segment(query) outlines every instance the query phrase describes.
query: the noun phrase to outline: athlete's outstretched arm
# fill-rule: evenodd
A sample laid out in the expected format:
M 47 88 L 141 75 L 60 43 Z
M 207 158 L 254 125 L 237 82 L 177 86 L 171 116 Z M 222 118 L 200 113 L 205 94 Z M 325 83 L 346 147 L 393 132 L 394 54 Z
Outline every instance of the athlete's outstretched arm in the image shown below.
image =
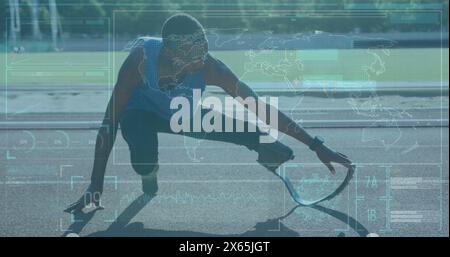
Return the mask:
M 239 79 L 224 63 L 208 54 L 208 58 L 206 64 L 206 84 L 215 85 L 220 87 L 232 97 L 240 97 L 244 99 L 248 97 L 253 97 L 254 99 L 258 99 L 258 95 L 246 84 Z M 312 143 L 314 138 L 298 124 L 289 117 L 275 107 L 267 103 L 266 110 L 270 108 L 275 108 L 278 113 L 278 127 L 274 128 L 294 138 L 308 146 Z M 329 148 L 324 143 L 319 147 L 317 147 L 315 151 L 318 157 L 328 168 L 334 175 L 335 170 L 331 163 L 332 161 L 343 165 L 348 168 L 351 168 L 351 162 L 346 155 L 335 151 Z M 249 109 L 255 113 L 258 112 L 251 107 Z M 248 109 L 249 106 L 245 105 Z
M 141 79 L 139 70 L 143 60 L 143 56 L 144 52 L 142 48 L 135 48 L 126 59 L 119 72 L 117 81 L 105 112 L 102 124 L 97 135 L 95 147 L 94 163 L 91 178 L 91 183 L 88 189 L 79 200 L 69 206 L 65 211 L 70 212 L 79 211 L 87 205 L 91 203 L 99 205 L 100 197 L 103 191 L 104 178 L 107 162 L 115 140 L 118 127 L 118 121 L 130 97 L 134 90 L 135 86 Z

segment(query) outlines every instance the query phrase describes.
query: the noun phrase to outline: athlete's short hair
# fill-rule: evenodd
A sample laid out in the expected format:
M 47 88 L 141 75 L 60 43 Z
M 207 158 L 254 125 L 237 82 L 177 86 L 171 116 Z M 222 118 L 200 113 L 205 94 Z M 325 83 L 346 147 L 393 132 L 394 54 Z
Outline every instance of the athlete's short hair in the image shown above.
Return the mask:
M 169 45 L 170 38 L 174 36 L 185 36 L 197 34 L 206 35 L 203 27 L 199 21 L 191 15 L 184 13 L 177 13 L 167 18 L 162 27 L 161 34 L 163 41 L 164 45 Z

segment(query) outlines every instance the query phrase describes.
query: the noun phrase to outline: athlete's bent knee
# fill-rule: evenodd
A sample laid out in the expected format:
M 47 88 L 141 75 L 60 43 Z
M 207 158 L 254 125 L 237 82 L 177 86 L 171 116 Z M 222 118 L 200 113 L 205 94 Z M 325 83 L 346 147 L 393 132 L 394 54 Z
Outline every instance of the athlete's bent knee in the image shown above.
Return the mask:
M 153 172 L 155 172 L 157 171 L 159 167 L 158 163 L 147 163 L 141 164 L 137 163 L 133 163 L 132 166 L 136 173 L 142 176 L 144 176 L 148 175 Z

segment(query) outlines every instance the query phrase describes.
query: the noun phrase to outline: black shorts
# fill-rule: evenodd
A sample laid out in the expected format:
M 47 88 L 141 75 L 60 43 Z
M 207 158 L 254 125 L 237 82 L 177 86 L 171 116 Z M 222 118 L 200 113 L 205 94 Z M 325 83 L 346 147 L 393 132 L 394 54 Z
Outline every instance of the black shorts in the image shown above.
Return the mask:
M 164 119 L 156 114 L 148 111 L 135 109 L 137 110 L 128 110 L 123 113 L 120 120 L 120 124 L 123 137 L 129 146 L 131 163 L 135 171 L 141 175 L 146 175 L 151 172 L 158 163 L 158 138 L 157 133 L 161 132 L 166 133 L 177 134 L 200 139 L 226 142 L 244 146 L 251 150 L 257 151 L 259 144 L 259 138 L 262 133 L 256 125 L 256 132 L 248 132 L 248 122 L 244 122 L 244 132 L 182 132 L 176 133 L 171 130 L 169 120 Z M 224 125 L 226 116 L 224 114 L 220 114 Z M 203 110 L 202 115 L 208 112 L 213 110 Z M 222 131 L 225 131 L 225 125 L 222 126 Z M 235 118 L 232 124 L 236 124 Z

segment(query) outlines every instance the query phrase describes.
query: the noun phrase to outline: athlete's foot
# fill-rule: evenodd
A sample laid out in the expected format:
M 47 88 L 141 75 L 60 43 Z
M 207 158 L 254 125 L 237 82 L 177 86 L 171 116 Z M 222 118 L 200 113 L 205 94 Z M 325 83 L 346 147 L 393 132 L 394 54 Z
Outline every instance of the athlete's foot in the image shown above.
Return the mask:
M 287 161 L 294 159 L 294 155 L 292 149 L 291 149 L 285 145 L 278 141 L 272 143 L 264 144 L 260 144 L 260 145 L 257 151 L 258 153 L 258 162 L 269 170 L 275 172 L 277 168 Z
M 158 168 L 157 168 L 149 174 L 144 176 L 141 176 L 142 182 L 142 189 L 144 193 L 145 194 L 150 195 L 154 195 L 157 193 L 158 189 L 157 176 L 157 172 Z

